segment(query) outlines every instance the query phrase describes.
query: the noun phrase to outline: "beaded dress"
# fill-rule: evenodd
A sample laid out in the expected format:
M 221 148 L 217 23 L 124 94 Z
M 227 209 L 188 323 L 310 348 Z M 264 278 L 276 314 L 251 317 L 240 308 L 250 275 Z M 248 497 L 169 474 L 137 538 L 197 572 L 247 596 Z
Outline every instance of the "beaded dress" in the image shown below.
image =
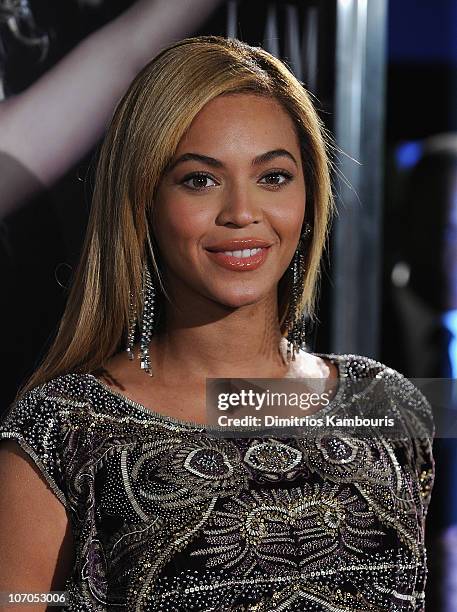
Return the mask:
M 75 550 L 73 570 L 66 583 L 67 601 L 64 609 L 72 612 L 118 610 L 141 612 L 250 611 L 416 612 L 425 610 L 426 552 L 424 544 L 424 524 L 434 479 L 432 437 L 391 440 L 348 437 L 336 429 L 330 436 L 251 437 L 225 438 L 215 435 L 213 428 L 159 414 L 122 395 L 91 374 L 64 374 L 27 392 L 17 403 L 12 404 L 0 423 L 0 438 L 16 439 L 35 464 L 66 509 L 71 524 Z M 365 356 L 313 353 L 334 363 L 339 371 L 339 386 L 331 402 L 312 416 L 338 413 L 348 399 L 347 382 L 364 378 L 384 383 L 386 409 L 409 414 L 415 425 L 434 432 L 431 406 L 422 393 L 399 372 Z M 370 386 L 364 393 L 366 402 L 370 402 Z

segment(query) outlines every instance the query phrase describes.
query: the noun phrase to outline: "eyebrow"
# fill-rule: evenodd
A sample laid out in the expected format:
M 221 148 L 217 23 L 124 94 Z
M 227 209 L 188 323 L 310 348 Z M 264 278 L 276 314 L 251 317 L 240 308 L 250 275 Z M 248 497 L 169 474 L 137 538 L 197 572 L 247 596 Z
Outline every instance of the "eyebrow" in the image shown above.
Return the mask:
M 170 172 L 178 165 L 187 161 L 198 161 L 215 168 L 223 168 L 224 166 L 223 162 L 214 158 L 196 153 L 186 153 L 170 163 L 166 169 L 166 173 Z M 298 168 L 298 165 L 296 159 L 290 152 L 285 149 L 275 149 L 261 154 L 253 159 L 251 165 L 254 167 L 273 160 L 279 157 L 283 157 L 291 159 Z

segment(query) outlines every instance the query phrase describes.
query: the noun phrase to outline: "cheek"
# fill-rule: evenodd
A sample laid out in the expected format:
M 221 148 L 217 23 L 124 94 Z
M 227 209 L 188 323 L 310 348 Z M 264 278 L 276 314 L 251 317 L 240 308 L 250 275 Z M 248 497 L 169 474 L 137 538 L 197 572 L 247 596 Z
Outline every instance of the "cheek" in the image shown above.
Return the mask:
M 291 198 L 276 216 L 275 221 L 276 228 L 281 244 L 280 250 L 281 254 L 280 261 L 280 267 L 282 271 L 286 270 L 293 257 L 299 241 L 305 214 L 305 205 L 304 200 Z
M 275 227 L 280 239 L 293 244 L 289 245 L 294 248 L 293 242 L 298 242 L 304 221 L 305 211 L 305 204 L 304 199 L 296 198 L 291 198 L 282 202 L 281 206 L 275 208 L 274 213 L 271 218 L 272 222 Z
M 172 267 L 182 267 L 183 263 L 196 255 L 202 238 L 208 230 L 211 221 L 209 211 L 195 204 L 192 206 L 185 202 L 180 201 L 178 197 L 167 201 L 161 201 L 157 208 L 153 227 L 157 242 L 166 261 L 176 264 Z

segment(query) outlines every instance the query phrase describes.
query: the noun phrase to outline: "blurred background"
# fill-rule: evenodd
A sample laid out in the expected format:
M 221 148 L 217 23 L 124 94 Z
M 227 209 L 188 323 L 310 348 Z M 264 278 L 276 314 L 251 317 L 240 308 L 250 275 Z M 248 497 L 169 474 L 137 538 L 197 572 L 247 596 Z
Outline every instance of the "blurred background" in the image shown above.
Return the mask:
M 114 107 L 139 69 L 167 43 L 192 34 L 214 34 L 236 37 L 264 48 L 283 59 L 311 92 L 323 121 L 336 138 L 334 185 L 339 213 L 333 227 L 329 255 L 325 258 L 318 324 L 310 329 L 309 344 L 313 351 L 361 354 L 376 358 L 412 378 L 435 377 L 457 378 L 457 108 L 457 0 L 325 0 L 321 1 L 211 0 L 0 0 L 0 257 L 2 342 L 0 346 L 2 365 L 1 406 L 7 408 L 24 377 L 30 374 L 51 342 L 64 307 L 68 286 L 79 256 L 89 213 L 97 148 Z M 457 611 L 457 453 L 455 439 L 435 439 L 436 479 L 427 524 L 429 566 L 427 610 Z

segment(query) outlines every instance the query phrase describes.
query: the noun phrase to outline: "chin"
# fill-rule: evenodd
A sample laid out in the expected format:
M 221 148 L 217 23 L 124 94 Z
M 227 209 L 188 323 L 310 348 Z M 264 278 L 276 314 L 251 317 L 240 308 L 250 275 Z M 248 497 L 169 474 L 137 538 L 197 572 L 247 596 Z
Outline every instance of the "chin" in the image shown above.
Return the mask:
M 213 295 L 213 300 L 230 308 L 237 308 L 252 305 L 262 301 L 267 297 L 267 293 L 259 291 L 249 291 L 251 292 L 242 291 L 240 292 L 224 292 Z

